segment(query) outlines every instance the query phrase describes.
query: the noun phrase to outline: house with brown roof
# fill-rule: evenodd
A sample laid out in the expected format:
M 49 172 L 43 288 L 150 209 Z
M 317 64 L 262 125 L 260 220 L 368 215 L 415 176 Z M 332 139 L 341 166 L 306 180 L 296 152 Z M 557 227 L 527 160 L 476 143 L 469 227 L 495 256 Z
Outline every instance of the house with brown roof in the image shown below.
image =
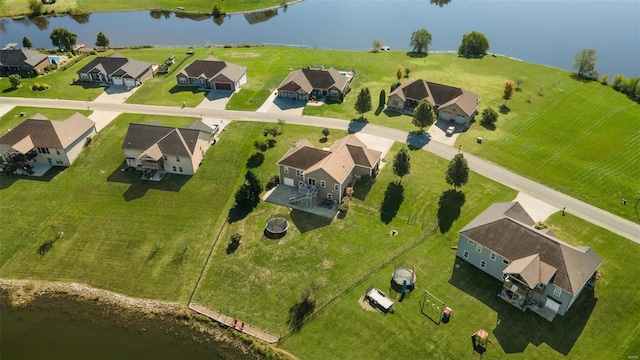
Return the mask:
M 477 95 L 464 89 L 418 79 L 411 81 L 405 82 L 389 94 L 387 108 L 401 113 L 412 114 L 415 108 L 423 99 L 427 99 L 434 109 L 439 119 L 448 120 L 453 120 L 459 124 L 465 124 L 468 128 L 477 113 L 479 104 L 479 100 Z
M 90 82 L 105 85 L 121 85 L 129 87 L 134 87 L 142 85 L 143 81 L 153 76 L 152 64 L 146 62 L 124 58 L 120 53 L 115 53 L 107 57 L 97 57 L 91 61 L 77 72 L 78 76 L 80 82 Z
M 226 90 L 235 91 L 243 84 L 247 82 L 247 68 L 239 65 L 218 60 L 214 56 L 210 56 L 202 60 L 195 60 L 182 69 L 176 76 L 177 86 L 187 86 L 207 89 Z
M 593 286 L 596 272 L 602 261 L 592 248 L 585 246 L 573 246 L 561 241 L 549 229 L 541 230 L 534 228 L 534 221 L 518 202 L 495 203 L 473 220 L 460 231 L 457 256 L 497 279 L 503 284 L 499 297 L 523 311 L 531 310 L 551 321 L 556 315 L 565 315 L 586 286 Z
M 194 175 L 198 168 L 206 152 L 215 141 L 215 136 L 219 130 L 217 126 L 211 127 L 198 120 L 184 128 L 167 127 L 155 122 L 148 124 L 142 124 L 130 123 L 121 148 L 124 150 L 127 165 L 131 168 L 143 171 L 142 179 L 158 181 L 167 173 L 187 175 Z
M 8 74 L 22 72 L 30 72 L 33 70 L 40 72 L 44 71 L 45 67 L 50 64 L 48 56 L 39 52 L 32 50 L 23 48 L 21 49 L 11 49 L 6 49 L 0 50 L 0 70 L 3 72 Z
M 348 73 L 339 71 L 333 68 L 326 69 L 306 67 L 302 69 L 293 71 L 289 74 L 277 88 L 278 97 L 305 101 L 325 97 L 335 100 L 342 101 L 349 88 L 348 86 L 352 78 Z
M 328 149 L 319 149 L 305 139 L 298 142 L 278 161 L 280 184 L 285 186 L 298 187 L 301 191 L 300 199 L 294 201 L 303 200 L 305 196 L 341 202 L 345 189 L 363 176 L 375 177 L 379 168 L 382 153 L 367 147 L 362 141 L 353 134 L 338 140 Z
M 9 171 L 25 174 L 33 174 L 32 168 L 37 164 L 43 164 L 49 166 L 70 166 L 96 133 L 95 123 L 80 113 L 76 113 L 64 121 L 51 121 L 39 113 L 23 122 L 0 138 L 0 152 L 3 162 Z

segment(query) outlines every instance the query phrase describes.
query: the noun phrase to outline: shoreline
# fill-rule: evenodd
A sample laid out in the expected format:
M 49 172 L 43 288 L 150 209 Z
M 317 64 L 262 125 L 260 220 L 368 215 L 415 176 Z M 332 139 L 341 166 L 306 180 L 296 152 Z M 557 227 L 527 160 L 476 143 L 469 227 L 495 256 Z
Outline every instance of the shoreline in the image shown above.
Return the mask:
M 112 324 L 118 327 L 144 332 L 160 331 L 165 333 L 169 331 L 179 338 L 189 339 L 195 343 L 210 346 L 217 351 L 229 351 L 233 353 L 230 358 L 239 358 L 237 354 L 244 358 L 261 359 L 266 351 L 284 359 L 293 357 L 274 347 L 263 344 L 257 340 L 234 333 L 207 317 L 196 313 L 184 305 L 173 302 L 136 298 L 74 282 L 70 283 L 29 280 L 0 279 L 0 304 L 10 310 L 29 308 L 41 310 L 51 310 L 66 313 L 74 320 L 86 321 L 93 324 L 100 323 Z

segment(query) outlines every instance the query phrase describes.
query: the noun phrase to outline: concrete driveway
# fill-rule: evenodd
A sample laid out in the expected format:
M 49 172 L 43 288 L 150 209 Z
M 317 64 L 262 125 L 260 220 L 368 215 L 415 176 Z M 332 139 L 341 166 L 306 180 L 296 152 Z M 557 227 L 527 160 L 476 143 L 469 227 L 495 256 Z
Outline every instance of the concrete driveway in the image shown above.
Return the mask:
M 286 98 L 278 98 L 276 92 L 274 92 L 267 99 L 256 112 L 260 113 L 281 114 L 294 115 L 298 115 L 302 116 L 303 110 L 307 103 L 305 101 L 297 100 Z
M 207 93 L 205 99 L 195 108 L 202 109 L 225 110 L 227 104 L 234 92 L 230 91 L 220 90 L 212 90 Z
M 429 134 L 431 139 L 442 143 L 450 146 L 454 146 L 458 136 L 461 132 L 466 131 L 466 127 L 464 125 L 458 124 L 452 121 L 442 120 L 438 120 L 431 126 L 427 132 Z M 454 134 L 450 136 L 447 136 L 445 131 L 451 125 L 455 126 L 456 130 Z
M 130 88 L 123 86 L 114 85 L 106 88 L 104 92 L 92 102 L 98 103 L 117 104 L 123 104 L 127 98 L 137 91 L 138 87 Z

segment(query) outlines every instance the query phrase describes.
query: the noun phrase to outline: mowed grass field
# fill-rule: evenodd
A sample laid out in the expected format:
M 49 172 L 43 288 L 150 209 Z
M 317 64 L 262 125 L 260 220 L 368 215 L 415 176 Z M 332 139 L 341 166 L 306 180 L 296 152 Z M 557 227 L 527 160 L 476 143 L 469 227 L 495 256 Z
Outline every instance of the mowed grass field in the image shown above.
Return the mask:
M 43 6 L 43 11 L 47 12 L 64 13 L 87 13 L 100 12 L 133 11 L 156 9 L 176 10 L 178 6 L 184 7 L 184 12 L 197 13 L 206 13 L 211 14 L 214 5 L 222 6 L 223 10 L 227 12 L 249 11 L 279 5 L 283 3 L 281 1 L 267 0 L 219 0 L 215 1 L 207 0 L 193 0 L 186 3 L 181 0 L 152 0 L 118 1 L 80 0 L 57 0 L 55 4 L 48 4 Z M 3 0 L 0 4 L 0 17 L 6 17 L 29 14 L 32 12 L 29 6 L 29 1 L 23 0 Z
M 246 160 L 254 153 L 253 142 L 261 138 L 265 124 L 232 122 L 222 134 L 220 141 L 209 150 L 198 173 L 194 177 L 168 176 L 159 183 L 143 182 L 139 172 L 123 172 L 123 154 L 120 146 L 128 123 L 156 120 L 171 126 L 186 125 L 194 119 L 122 115 L 104 129 L 69 169 L 51 172 L 43 180 L 3 175 L 0 179 L 0 209 L 4 215 L 0 242 L 0 277 L 77 281 L 133 296 L 177 301 L 186 303 L 220 229 L 223 229 L 194 298 L 198 302 L 285 337 L 279 346 L 301 358 L 413 358 L 426 356 L 434 359 L 457 358 L 470 355 L 469 336 L 481 327 L 491 332 L 490 355 L 499 358 L 509 357 L 554 359 L 559 357 L 607 359 L 630 356 L 640 351 L 638 319 L 640 308 L 633 277 L 639 270 L 640 246 L 570 216 L 554 215 L 548 222 L 561 239 L 573 244 L 592 246 L 603 259 L 602 276 L 593 292 L 586 291 L 567 316 L 549 323 L 533 314 L 521 312 L 496 298 L 501 283 L 464 263 L 456 269 L 455 249 L 458 230 L 494 202 L 513 200 L 516 192 L 473 173 L 464 190 L 464 201 L 448 199 L 441 211 L 440 197 L 449 187 L 443 180 L 447 162 L 424 151 L 412 151 L 412 173 L 403 179 L 403 200 L 396 199 L 397 210 L 385 213 L 391 220 L 386 224 L 379 211 L 388 185 L 396 180 L 389 163 L 402 144 L 395 144 L 377 181 L 370 186 L 357 186 L 352 207 L 344 219 L 325 220 L 264 202 L 249 215 L 222 227 L 245 171 Z M 398 265 L 413 267 L 418 277 L 417 290 L 402 302 L 396 302 L 396 315 L 384 315 L 366 310 L 357 302 L 369 285 L 388 291 L 391 272 Z M 276 171 L 275 163 L 297 139 L 306 138 L 321 146 L 321 129 L 285 125 L 275 147 L 265 152 L 265 161 L 254 169 L 262 181 Z M 289 311 L 305 290 L 314 292 L 317 314 L 299 333 L 289 333 Z M 437 326 L 420 313 L 419 301 L 423 291 L 428 289 L 454 310 L 451 323 Z M 265 240 L 262 235 L 265 222 L 275 214 L 290 219 L 291 230 L 281 241 Z M 21 111 L 62 119 L 71 114 L 47 109 L 18 108 L 0 118 L 0 134 L 16 124 L 16 115 Z M 56 237 L 50 225 L 56 225 L 65 233 L 44 256 L 37 253 L 41 244 Z M 233 254 L 225 253 L 230 234 L 241 233 L 243 242 Z M 329 144 L 344 135 L 334 130 L 329 137 Z M 399 231 L 397 237 L 388 235 L 391 229 Z M 423 243 L 414 242 L 430 233 Z

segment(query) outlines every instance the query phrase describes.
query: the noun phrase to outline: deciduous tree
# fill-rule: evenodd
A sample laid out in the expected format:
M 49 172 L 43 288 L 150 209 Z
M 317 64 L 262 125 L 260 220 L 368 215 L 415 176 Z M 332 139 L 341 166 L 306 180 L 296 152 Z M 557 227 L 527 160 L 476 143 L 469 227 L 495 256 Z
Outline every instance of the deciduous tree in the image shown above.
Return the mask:
M 445 179 L 448 184 L 452 185 L 456 189 L 462 186 L 467 183 L 469 176 L 469 168 L 467 162 L 462 153 L 457 153 L 450 162 L 447 170 Z
M 361 89 L 355 104 L 355 109 L 360 115 L 361 119 L 364 119 L 364 113 L 370 111 L 372 107 L 371 102 L 371 98 L 370 94 L 369 89 L 365 87 L 365 88 Z
M 498 119 L 499 115 L 497 111 L 490 107 L 488 107 L 482 110 L 482 118 L 481 122 L 484 124 L 494 124 Z
M 487 38 L 484 34 L 474 31 L 470 32 L 472 33 L 467 34 L 463 34 L 461 45 L 459 47 L 458 53 L 460 56 L 471 57 L 479 57 L 484 56 L 489 48 L 489 42 Z
M 380 51 L 382 47 L 382 42 L 380 40 L 374 39 L 372 45 L 373 48 L 373 52 L 377 52 L 376 53 Z
M 405 73 L 405 69 L 400 65 L 398 65 L 396 73 L 397 80 L 399 81 L 403 78 Z
M 423 52 L 428 53 L 428 48 L 432 41 L 432 36 L 427 29 L 422 28 L 413 32 L 411 38 L 410 45 L 413 46 L 413 51 L 419 54 Z
M 34 47 L 33 43 L 29 38 L 25 36 L 22 40 L 22 46 L 25 48 L 32 48 Z
M 435 119 L 434 112 L 432 107 L 430 103 L 425 99 L 423 99 L 414 110 L 412 124 L 420 128 L 420 131 L 423 132 L 425 127 L 427 127 L 433 124 Z
M 410 170 L 411 166 L 410 161 L 410 156 L 407 148 L 403 148 L 395 155 L 393 165 L 393 170 L 394 174 L 400 177 L 400 183 L 405 175 L 410 174 Z
M 507 81 L 504 88 L 502 97 L 505 101 L 504 107 L 505 106 L 506 106 L 507 101 L 511 98 L 515 90 L 514 89 L 513 83 L 511 81 Z
M 77 41 L 77 34 L 71 32 L 64 28 L 58 27 L 54 28 L 50 36 L 53 45 L 58 47 L 60 51 L 69 51 L 74 52 L 73 47 Z
M 97 36 L 96 42 L 95 45 L 96 47 L 100 47 L 104 48 L 109 47 L 110 43 L 110 42 L 107 36 L 101 32 L 99 32 Z
M 597 53 L 595 49 L 581 49 L 574 57 L 572 66 L 578 70 L 578 75 L 584 77 L 593 79 L 597 77 L 597 72 L 595 68 L 598 58 Z
M 330 133 L 330 130 L 328 128 L 324 128 L 322 131 L 322 133 L 325 139 L 327 139 Z
M 18 74 L 12 74 L 8 76 L 11 86 L 11 88 L 16 89 L 18 89 L 21 85 L 21 76 Z

